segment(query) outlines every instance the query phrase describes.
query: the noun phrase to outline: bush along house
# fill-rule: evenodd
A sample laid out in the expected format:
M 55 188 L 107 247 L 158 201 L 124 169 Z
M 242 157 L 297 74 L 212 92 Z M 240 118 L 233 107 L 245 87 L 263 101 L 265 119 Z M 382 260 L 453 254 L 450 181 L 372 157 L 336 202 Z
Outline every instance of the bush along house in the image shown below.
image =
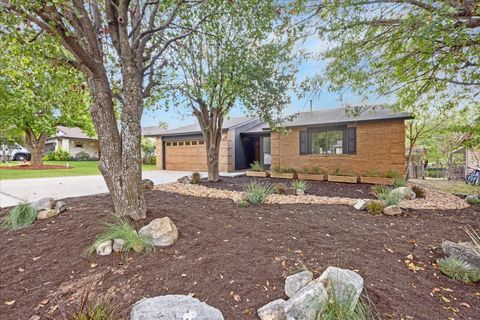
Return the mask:
M 325 173 L 366 175 L 366 173 L 384 175 L 390 172 L 405 173 L 405 120 L 413 118 L 407 113 L 396 113 L 384 108 L 377 107 L 374 109 L 365 111 L 356 116 L 350 116 L 345 108 L 326 109 L 300 113 L 292 120 L 285 124 L 288 133 L 281 133 L 271 130 L 267 123 L 255 118 L 243 117 L 225 119 L 220 150 L 220 171 L 225 172 L 248 169 L 251 164 L 256 161 L 260 163 L 266 168 L 286 168 L 298 171 L 304 171 L 314 167 Z M 199 125 L 195 124 L 166 131 L 159 129 L 158 133 L 153 131 L 148 135 L 156 138 L 157 168 L 167 170 L 205 171 L 207 167 L 204 141 Z

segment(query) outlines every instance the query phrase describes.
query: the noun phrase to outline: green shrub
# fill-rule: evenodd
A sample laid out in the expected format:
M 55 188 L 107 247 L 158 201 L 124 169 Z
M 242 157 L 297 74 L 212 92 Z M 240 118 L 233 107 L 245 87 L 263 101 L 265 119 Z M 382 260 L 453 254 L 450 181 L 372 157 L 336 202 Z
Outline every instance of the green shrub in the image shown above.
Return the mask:
M 122 217 L 114 216 L 113 221 L 105 224 L 106 228 L 96 239 L 92 246 L 89 247 L 87 253 L 92 254 L 96 249 L 102 242 L 119 238 L 125 240 L 125 245 L 123 246 L 122 253 L 126 254 L 132 249 L 136 252 L 144 251 L 148 253 L 154 250 L 154 247 L 151 241 L 148 239 L 139 235 L 135 229 L 130 223 L 128 219 Z
M 260 204 L 264 203 L 266 199 L 269 195 L 273 193 L 273 188 L 270 184 L 266 183 L 262 183 L 257 181 L 254 181 L 244 186 L 244 190 L 246 194 L 246 198 L 250 204 Z
M 403 194 L 399 192 L 395 192 L 389 191 L 388 192 L 378 193 L 380 194 L 376 195 L 379 200 L 381 200 L 386 207 L 394 205 L 398 205 L 403 199 Z
M 398 176 L 393 178 L 394 180 L 394 187 L 396 188 L 401 187 L 405 187 L 406 185 L 407 184 L 405 179 L 400 176 Z
M 378 201 L 372 201 L 367 204 L 367 212 L 373 215 L 380 215 L 382 214 L 385 207 L 385 206 L 382 202 Z
M 342 301 L 336 297 L 335 291 L 331 291 L 331 296 L 324 308 L 322 310 L 317 316 L 317 320 L 376 320 L 380 318 L 373 303 L 368 297 L 360 297 L 353 311 L 350 306 L 352 305 L 353 295 L 351 299 L 346 299 L 346 301 Z
M 466 200 L 468 204 L 473 205 L 480 205 L 480 198 L 478 197 L 474 197 L 472 198 L 473 197 L 469 198 Z
M 70 154 L 66 151 L 61 148 L 56 149 L 58 150 L 48 152 L 43 158 L 44 161 L 68 161 L 72 160 L 72 158 Z
M 340 169 L 341 168 L 337 167 L 332 171 L 332 175 L 340 175 Z
M 92 157 L 87 153 L 83 151 L 81 151 L 75 155 L 74 159 L 78 161 L 87 161 L 96 160 L 96 158 Z
M 263 166 L 260 162 L 256 161 L 251 164 L 250 165 L 250 169 L 253 171 L 261 172 L 265 171 Z
M 294 173 L 297 171 L 293 168 L 287 167 L 275 166 L 271 169 L 275 172 L 278 173 Z
M 451 257 L 444 258 L 437 260 L 437 263 L 441 272 L 448 277 L 457 281 L 460 281 L 464 283 L 468 283 L 480 281 L 480 269 L 475 267 L 468 263 L 457 258 L 451 256 Z
M 376 171 L 372 169 L 369 169 L 365 174 L 364 176 L 369 177 L 378 177 L 379 175 L 380 174 Z
M 313 167 L 304 167 L 303 169 L 303 173 L 308 174 L 322 174 L 323 172 L 323 170 L 319 167 L 315 166 Z
M 374 195 L 377 197 L 378 197 L 377 195 L 390 192 L 391 190 L 391 188 L 385 185 L 375 185 L 371 187 L 372 193 Z
M 280 194 L 285 194 L 286 192 L 286 185 L 282 183 L 278 183 L 273 186 L 273 187 L 275 191 L 275 193 Z
M 310 186 L 309 183 L 303 180 L 293 180 L 291 183 L 291 187 L 296 190 L 300 189 L 300 190 L 304 191 L 308 190 Z
M 395 170 L 391 169 L 389 170 L 385 173 L 385 177 L 389 178 L 393 178 L 400 177 L 400 174 Z
M 416 185 L 412 185 L 411 189 L 415 194 L 417 198 L 424 198 L 426 194 L 424 189 Z
M 154 157 L 151 157 L 150 164 L 155 165 L 156 165 L 156 156 L 152 156 Z
M 28 203 L 20 203 L 12 209 L 9 212 L 3 219 L 1 223 L 1 227 L 6 229 L 15 230 L 27 227 L 31 225 L 36 219 L 37 211 Z
M 199 172 L 193 172 L 191 178 L 191 183 L 194 184 L 199 184 L 201 179 L 201 176 Z

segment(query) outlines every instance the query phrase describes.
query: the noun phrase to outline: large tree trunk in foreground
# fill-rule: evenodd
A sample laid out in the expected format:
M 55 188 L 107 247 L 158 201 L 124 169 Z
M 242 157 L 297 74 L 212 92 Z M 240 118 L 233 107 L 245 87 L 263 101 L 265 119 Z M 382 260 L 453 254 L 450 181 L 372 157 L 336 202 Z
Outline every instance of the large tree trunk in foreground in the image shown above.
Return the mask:
M 46 137 L 45 133 L 41 133 L 38 138 L 31 128 L 26 128 L 26 145 L 31 154 L 31 159 L 30 164 L 33 166 L 43 166 L 43 153 L 45 145 Z
M 122 110 L 121 127 L 121 133 L 119 132 L 114 112 L 113 97 L 107 77 L 91 77 L 90 79 L 94 104 L 91 111 L 92 117 L 99 140 L 101 154 L 99 167 L 112 197 L 116 214 L 120 216 L 128 216 L 136 220 L 146 218 L 146 207 L 143 195 L 141 165 L 141 133 L 140 128 L 141 106 L 143 102 L 140 92 L 141 87 L 133 88 L 135 82 L 125 86 L 129 93 Z

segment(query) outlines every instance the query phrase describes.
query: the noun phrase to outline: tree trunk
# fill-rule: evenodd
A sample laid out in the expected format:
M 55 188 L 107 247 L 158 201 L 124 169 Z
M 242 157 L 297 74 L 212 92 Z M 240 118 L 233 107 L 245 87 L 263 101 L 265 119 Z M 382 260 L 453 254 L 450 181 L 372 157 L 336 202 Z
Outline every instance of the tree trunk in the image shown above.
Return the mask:
M 208 173 L 208 181 L 215 182 L 219 180 L 219 154 L 221 138 L 221 128 L 214 131 L 216 132 L 211 132 L 207 135 L 206 140 L 207 163 Z
M 45 145 L 46 137 L 45 133 L 42 133 L 37 137 L 33 130 L 30 128 L 26 128 L 26 145 L 31 154 L 31 159 L 30 164 L 33 166 L 43 166 L 43 153 Z
M 415 140 L 416 140 L 413 136 L 413 123 L 410 123 L 409 128 L 409 133 L 408 137 L 409 141 L 409 149 L 407 159 L 407 166 L 405 175 L 405 179 L 408 181 L 410 178 L 410 167 L 412 163 L 413 155 L 413 151 L 415 144 Z
M 125 95 L 125 103 L 122 109 L 121 124 L 121 133 L 119 132 L 115 116 L 112 93 L 106 76 L 93 76 L 89 78 L 94 104 L 91 113 L 94 124 L 99 140 L 101 155 L 99 163 L 99 167 L 112 197 L 116 214 L 120 216 L 128 216 L 136 220 L 146 218 L 146 207 L 141 182 L 140 121 L 142 110 L 142 104 L 141 87 L 134 78 L 131 83 L 124 85 L 123 91 L 129 93 Z

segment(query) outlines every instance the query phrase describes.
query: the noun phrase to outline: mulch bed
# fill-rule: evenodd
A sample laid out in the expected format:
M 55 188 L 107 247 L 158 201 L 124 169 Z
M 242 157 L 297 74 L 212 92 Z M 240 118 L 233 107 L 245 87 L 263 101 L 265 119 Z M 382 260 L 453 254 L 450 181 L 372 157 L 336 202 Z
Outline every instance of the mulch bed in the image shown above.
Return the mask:
M 310 186 L 306 193 L 318 196 L 354 198 L 375 198 L 371 192 L 372 184 L 363 184 L 359 183 L 355 184 L 330 182 L 326 181 L 308 181 Z M 200 184 L 209 187 L 237 191 L 243 191 L 243 187 L 247 184 L 255 180 L 274 185 L 278 183 L 282 183 L 289 187 L 292 181 L 291 179 L 263 178 L 258 178 L 252 177 L 243 176 L 239 177 L 221 177 L 219 182 L 209 182 L 205 179 L 202 179 Z
M 442 240 L 463 241 L 468 239 L 462 228 L 469 226 L 480 229 L 480 206 L 446 211 L 409 211 L 402 217 L 372 216 L 347 206 L 301 205 L 272 205 L 237 207 L 229 200 L 192 197 L 155 191 L 146 192 L 148 208 L 147 219 L 138 223 L 139 227 L 158 217 L 169 216 L 179 228 L 180 237 L 173 246 L 150 254 L 130 254 L 128 261 L 118 256 L 86 257 L 81 254 L 92 242 L 113 209 L 110 196 L 102 195 L 65 199 L 69 210 L 51 220 L 38 221 L 27 229 L 16 231 L 0 231 L 0 319 L 28 319 L 32 314 L 46 315 L 49 310 L 56 309 L 50 316 L 61 320 L 58 303 L 69 299 L 75 284 L 102 274 L 101 282 L 97 283 L 96 292 L 116 292 L 117 300 L 128 314 L 131 305 L 142 297 L 170 294 L 190 294 L 221 310 L 226 319 L 256 319 L 256 309 L 277 298 L 286 298 L 283 292 L 285 276 L 306 266 L 317 276 L 330 265 L 357 270 L 364 278 L 368 296 L 375 304 L 383 319 L 477 319 L 480 311 L 480 284 L 465 285 L 444 277 L 432 264 L 443 255 L 440 246 Z M 413 254 L 415 264 L 426 268 L 415 273 L 407 268 L 404 261 L 409 254 Z M 53 298 L 53 294 L 61 289 L 64 294 Z M 241 296 L 239 302 L 234 299 L 235 295 Z
M 0 166 L 0 170 L 41 170 L 60 169 L 71 169 L 74 167 L 70 166 L 68 167 L 64 165 L 43 165 L 39 166 L 27 165 L 15 165 L 13 166 Z

